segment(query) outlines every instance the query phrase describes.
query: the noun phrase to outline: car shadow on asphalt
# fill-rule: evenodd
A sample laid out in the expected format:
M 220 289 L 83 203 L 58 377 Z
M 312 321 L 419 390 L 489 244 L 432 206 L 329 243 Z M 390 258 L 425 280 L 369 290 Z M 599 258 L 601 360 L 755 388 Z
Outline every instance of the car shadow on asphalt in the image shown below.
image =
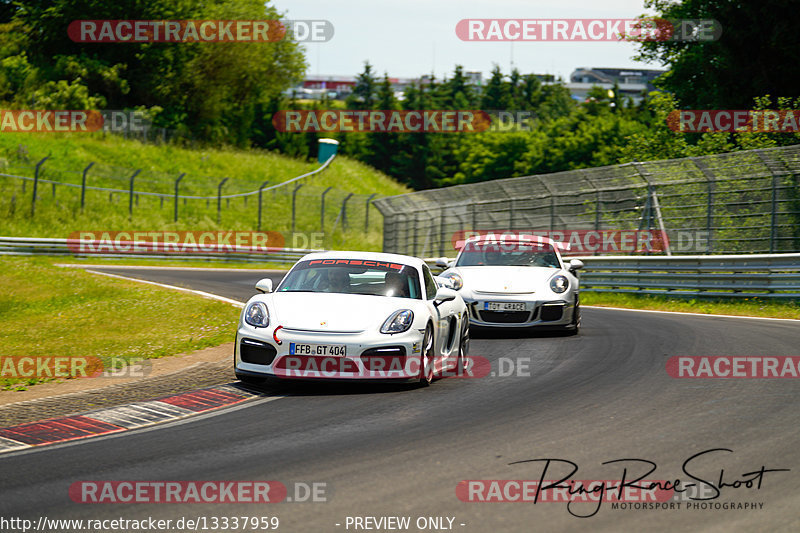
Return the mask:
M 249 392 L 269 396 L 279 395 L 290 396 L 333 396 L 394 393 L 411 391 L 421 388 L 418 383 L 398 383 L 350 382 L 303 380 L 267 380 L 262 384 L 246 384 L 242 382 L 235 382 L 228 384 Z
M 547 338 L 568 337 L 575 336 L 570 332 L 555 328 L 543 328 L 539 327 L 531 328 L 485 328 L 470 326 L 470 335 L 471 339 L 508 339 L 531 338 Z

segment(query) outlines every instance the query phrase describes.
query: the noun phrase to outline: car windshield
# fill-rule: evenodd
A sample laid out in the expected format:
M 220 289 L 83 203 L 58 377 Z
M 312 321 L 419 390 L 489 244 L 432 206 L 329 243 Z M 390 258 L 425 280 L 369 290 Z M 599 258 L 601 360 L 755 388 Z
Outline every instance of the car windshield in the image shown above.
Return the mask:
M 456 265 L 461 267 L 472 266 L 528 266 L 552 268 L 560 268 L 559 259 L 552 245 L 548 243 L 506 242 L 472 242 L 467 244 L 459 256 Z
M 345 259 L 326 259 L 301 262 L 283 279 L 276 292 L 302 292 L 356 294 L 421 299 L 419 277 L 416 269 L 412 266 L 380 261 Z

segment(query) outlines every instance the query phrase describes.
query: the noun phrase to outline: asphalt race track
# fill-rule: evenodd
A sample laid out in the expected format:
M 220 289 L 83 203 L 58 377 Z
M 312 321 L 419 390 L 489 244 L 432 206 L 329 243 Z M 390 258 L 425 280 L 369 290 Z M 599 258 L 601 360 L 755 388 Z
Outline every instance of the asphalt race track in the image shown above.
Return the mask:
M 170 518 L 278 516 L 279 531 L 310 532 L 365 531 L 354 527 L 352 517 L 410 516 L 412 532 L 419 517 L 449 517 L 456 532 L 545 531 L 800 531 L 800 382 L 795 379 L 674 379 L 664 370 L 668 357 L 677 355 L 800 356 L 800 323 L 584 308 L 582 333 L 574 338 L 550 334 L 474 333 L 470 355 L 490 359 L 494 375 L 473 379 L 447 378 L 428 387 L 297 384 L 263 389 L 265 396 L 284 396 L 272 401 L 259 399 L 228 410 L 139 431 L 0 456 L 0 515 L 27 518 Z M 647 459 L 658 467 L 647 479 L 689 481 L 681 466 L 696 453 L 719 448 L 733 450 L 708 453 L 692 462 L 693 475 L 717 485 L 721 474 L 725 483 L 748 479 L 761 468 L 791 470 L 764 473 L 758 486 L 722 487 L 719 497 L 688 509 L 686 501 L 674 509 L 612 509 L 612 503 L 603 503 L 595 515 L 581 519 L 572 514 L 593 514 L 597 503 L 568 506 L 558 502 L 472 503 L 458 500 L 455 489 L 461 480 L 539 480 L 544 462 L 511 463 L 544 458 L 570 460 L 580 467 L 572 479 L 619 480 L 624 467 L 641 472 L 642 462 L 601 464 L 615 459 Z M 266 504 L 77 504 L 67 495 L 70 484 L 85 480 L 279 480 L 294 498 L 295 483 L 323 483 L 327 501 Z M 241 300 L 252 294 L 259 272 L 215 271 L 113 270 L 107 272 L 180 285 Z M 546 479 L 568 474 L 560 463 L 551 466 Z M 737 509 L 738 503 L 756 504 L 754 509 Z

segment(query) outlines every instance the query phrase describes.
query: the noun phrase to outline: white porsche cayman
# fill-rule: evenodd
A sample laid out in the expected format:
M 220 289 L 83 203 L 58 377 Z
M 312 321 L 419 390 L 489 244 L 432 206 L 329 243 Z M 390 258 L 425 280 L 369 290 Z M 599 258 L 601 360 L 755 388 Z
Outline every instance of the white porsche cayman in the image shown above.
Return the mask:
M 253 296 L 244 307 L 238 326 L 234 362 L 236 377 L 247 382 L 258 382 L 270 377 L 285 378 L 347 380 L 382 380 L 419 381 L 424 385 L 429 384 L 435 376 L 462 370 L 469 345 L 469 319 L 464 301 L 456 291 L 439 285 L 423 260 L 401 255 L 360 252 L 326 252 L 309 254 L 296 263 L 273 292 L 271 279 L 262 279 L 255 285 L 263 294 Z
M 573 260 L 565 265 L 560 254 L 557 243 L 548 238 L 532 236 L 513 236 L 499 234 L 474 237 L 465 242 L 455 261 L 448 265 L 443 257 L 436 264 L 446 269 L 439 275 L 449 280 L 447 285 L 459 292 L 468 305 L 471 325 L 506 327 L 557 326 L 576 334 L 580 325 L 579 282 L 576 271 L 584 266 L 580 260 Z

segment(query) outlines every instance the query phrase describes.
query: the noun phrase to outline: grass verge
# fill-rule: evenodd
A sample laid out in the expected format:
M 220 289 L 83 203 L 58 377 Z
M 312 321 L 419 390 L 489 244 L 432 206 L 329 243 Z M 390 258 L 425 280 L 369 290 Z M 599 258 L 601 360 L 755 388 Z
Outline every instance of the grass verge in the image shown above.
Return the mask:
M 0 236 L 65 237 L 76 231 L 253 231 L 259 227 L 259 195 L 217 200 L 217 194 L 238 194 L 257 190 L 266 180 L 272 186 L 318 168 L 318 162 L 295 159 L 263 150 L 191 149 L 168 145 L 151 145 L 114 136 L 103 137 L 98 134 L 9 134 L 0 137 L 0 173 L 31 178 L 34 174 L 33 164 L 48 155 L 40 170 L 40 178 L 73 185 L 39 183 L 34 217 L 32 213 L 32 182 L 0 176 Z M 409 189 L 373 168 L 339 155 L 325 171 L 293 184 L 262 193 L 260 230 L 285 234 L 287 247 L 308 248 L 311 236 L 327 249 L 380 250 L 382 241 L 382 217 L 375 206 L 367 207 L 369 198 L 407 193 Z M 87 185 L 115 189 L 122 192 L 87 190 L 81 210 L 82 171 L 91 162 L 95 163 L 87 172 Z M 179 195 L 213 197 L 209 199 L 184 199 L 178 201 L 176 222 L 174 198 L 175 182 L 182 173 Z M 130 195 L 131 177 L 136 169 L 142 169 L 133 182 L 134 195 Z M 137 194 L 145 192 L 167 195 L 160 197 Z
M 233 341 L 239 310 L 228 304 L 179 292 L 122 280 L 101 277 L 76 269 L 54 267 L 52 258 L 4 258 L 0 263 L 0 286 L 5 287 L 0 296 L 0 370 L 0 389 L 20 389 L 54 378 L 15 376 L 6 360 L 10 357 L 95 357 L 107 360 L 112 357 L 121 359 L 140 358 L 149 359 L 189 352 Z
M 617 294 L 613 293 L 596 293 L 581 291 L 581 304 L 588 305 L 610 307 L 709 314 L 779 318 L 800 319 L 800 303 L 775 301 L 755 298 L 748 298 L 735 300 L 674 298 L 656 295 Z

